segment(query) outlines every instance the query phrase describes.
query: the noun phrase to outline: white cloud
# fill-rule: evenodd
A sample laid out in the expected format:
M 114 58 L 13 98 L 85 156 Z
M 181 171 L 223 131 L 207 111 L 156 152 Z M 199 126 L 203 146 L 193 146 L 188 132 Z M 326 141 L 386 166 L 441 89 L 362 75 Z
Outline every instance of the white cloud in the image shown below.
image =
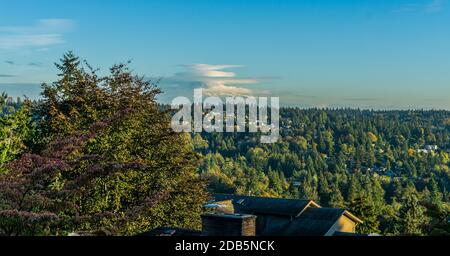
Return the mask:
M 447 1 L 445 0 L 434 0 L 434 1 L 426 5 L 425 4 L 424 11 L 430 13 L 436 12 L 440 12 L 444 7 Z
M 416 11 L 420 9 L 420 5 L 416 4 L 405 4 L 400 7 L 392 11 L 395 13 L 403 13 L 412 12 Z
M 431 0 L 433 1 L 428 1 L 425 3 L 414 3 L 406 4 L 395 10 L 393 11 L 396 13 L 401 13 L 418 12 L 431 13 L 435 13 L 439 12 L 443 10 L 448 0 Z
M 0 74 L 0 78 L 10 78 L 15 77 L 15 75 L 7 74 Z
M 36 21 L 32 26 L 0 26 L 0 49 L 11 50 L 25 48 L 39 48 L 41 49 L 50 46 L 64 43 L 65 41 L 63 37 L 65 33 L 71 30 L 74 26 L 73 21 L 66 19 L 43 19 Z
M 40 35 L 18 35 L 4 36 L 0 36 L 0 49 L 16 49 L 26 47 L 39 47 L 52 45 L 64 43 L 64 41 L 61 36 L 62 35 L 56 34 L 44 34 Z
M 243 87 L 245 85 L 253 85 L 259 83 L 258 79 L 252 78 L 240 78 L 234 72 L 226 71 L 226 70 L 234 68 L 240 68 L 243 66 L 237 65 L 220 65 L 198 64 L 183 66 L 187 69 L 185 72 L 177 73 L 173 77 L 166 79 L 162 79 L 167 83 L 171 83 L 179 85 L 195 87 L 204 87 L 204 93 L 208 95 L 225 96 L 245 96 L 252 95 L 256 93 L 267 93 Z

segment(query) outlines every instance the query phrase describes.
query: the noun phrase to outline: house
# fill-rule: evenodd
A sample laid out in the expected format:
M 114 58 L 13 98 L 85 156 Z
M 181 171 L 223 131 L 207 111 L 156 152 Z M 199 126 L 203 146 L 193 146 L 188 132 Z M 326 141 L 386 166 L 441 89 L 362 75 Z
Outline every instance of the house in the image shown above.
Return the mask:
M 430 151 L 435 151 L 439 149 L 440 148 L 436 145 L 425 145 L 424 149 Z
M 162 228 L 142 235 L 168 235 L 181 236 L 185 235 L 222 236 L 355 236 L 356 226 L 362 223 L 360 219 L 344 209 L 330 208 L 323 207 L 311 200 L 282 199 L 219 194 L 215 194 L 213 199 L 205 206 L 207 213 L 202 216 L 202 231 L 196 232 L 171 228 Z
M 234 195 L 216 194 L 214 199 L 216 204 L 223 205 L 230 205 L 231 201 L 234 208 L 227 213 L 231 213 L 251 215 L 256 216 L 256 223 L 255 232 L 257 236 L 329 236 L 339 234 L 335 232 L 348 233 L 355 233 L 357 225 L 363 223 L 360 219 L 344 209 L 330 208 L 325 208 L 311 200 L 284 199 L 241 196 Z
M 420 149 L 417 150 L 418 153 L 432 153 L 439 150 L 439 147 L 436 145 L 425 145 L 424 148 Z

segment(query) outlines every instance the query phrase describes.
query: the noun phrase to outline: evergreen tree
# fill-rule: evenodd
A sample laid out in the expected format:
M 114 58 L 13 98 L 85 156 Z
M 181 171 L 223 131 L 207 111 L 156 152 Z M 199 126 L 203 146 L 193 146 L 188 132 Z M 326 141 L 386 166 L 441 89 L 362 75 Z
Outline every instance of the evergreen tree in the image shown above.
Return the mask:
M 348 192 L 347 200 L 350 204 L 351 203 L 360 197 L 360 193 L 363 191 L 360 183 L 358 179 L 358 178 L 357 174 L 353 174 L 351 178 L 349 187 Z
M 335 183 L 331 192 L 330 197 L 329 206 L 335 208 L 345 208 L 345 202 L 344 197 L 343 197 L 341 192 L 337 183 Z
M 380 233 L 379 226 L 380 224 L 378 220 L 378 216 L 377 212 L 373 203 L 369 201 L 366 197 L 359 197 L 354 199 L 350 205 L 349 209 L 350 209 L 351 213 L 363 220 L 363 224 L 359 224 L 357 227 L 357 232 L 363 234 Z
M 439 192 L 439 188 L 434 175 L 432 175 L 429 186 L 430 194 L 430 198 L 432 203 L 438 205 L 442 204 L 442 193 Z
M 407 194 L 403 200 L 402 205 L 399 212 L 399 217 L 397 221 L 398 229 L 401 235 L 423 235 L 423 227 L 426 222 L 425 209 L 420 203 L 418 196 L 414 193 L 410 193 L 412 194 Z

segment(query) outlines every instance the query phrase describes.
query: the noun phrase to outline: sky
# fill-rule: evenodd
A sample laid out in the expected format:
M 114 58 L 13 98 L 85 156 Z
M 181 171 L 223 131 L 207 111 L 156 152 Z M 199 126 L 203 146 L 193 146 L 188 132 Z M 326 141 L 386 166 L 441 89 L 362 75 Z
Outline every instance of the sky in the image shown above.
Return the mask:
M 0 6 L 0 89 L 15 97 L 25 95 L 31 98 L 39 97 L 39 83 L 55 81 L 57 72 L 54 65 L 64 53 L 70 50 L 104 73 L 114 64 L 131 60 L 131 67 L 136 73 L 152 79 L 161 79 L 160 86 L 164 92 L 159 98 L 164 103 L 177 96 L 193 95 L 193 88 L 203 87 L 208 95 L 245 95 L 279 97 L 281 105 L 305 107 L 342 107 L 384 109 L 450 109 L 450 0 L 354 0 L 302 0 L 216 1 L 211 0 L 119 1 L 85 0 L 71 1 L 43 0 L 4 0 Z

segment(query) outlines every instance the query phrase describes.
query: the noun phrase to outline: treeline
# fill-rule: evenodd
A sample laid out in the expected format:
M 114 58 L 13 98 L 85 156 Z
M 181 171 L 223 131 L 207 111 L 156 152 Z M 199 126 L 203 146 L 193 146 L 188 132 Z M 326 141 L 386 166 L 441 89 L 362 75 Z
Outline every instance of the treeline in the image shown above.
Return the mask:
M 389 235 L 450 235 L 449 217 L 450 165 L 449 157 L 450 143 L 450 111 L 376 111 L 345 109 L 311 109 L 283 108 L 281 112 L 281 139 L 276 144 L 259 144 L 259 135 L 218 133 L 193 135 L 193 140 L 196 150 L 204 156 L 200 171 L 210 182 L 209 189 L 214 192 L 248 194 L 258 196 L 284 197 L 315 200 L 324 206 L 346 208 L 364 220 L 358 231 L 362 233 L 377 233 Z

